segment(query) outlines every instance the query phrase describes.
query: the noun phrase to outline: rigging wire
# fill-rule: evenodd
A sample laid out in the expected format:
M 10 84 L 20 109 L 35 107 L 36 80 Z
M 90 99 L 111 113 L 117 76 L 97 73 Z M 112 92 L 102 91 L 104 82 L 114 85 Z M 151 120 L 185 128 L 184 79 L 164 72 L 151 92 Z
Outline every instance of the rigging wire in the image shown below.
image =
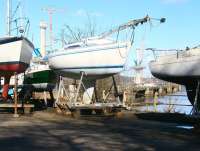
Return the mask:
M 16 33 L 18 36 L 20 32 L 21 36 L 25 35 L 28 36 L 30 27 L 30 23 L 29 19 L 25 17 L 21 17 L 21 16 L 17 18 L 13 19 L 16 15 L 18 10 L 19 11 L 21 10 L 19 10 L 22 4 L 21 0 L 19 0 L 15 9 L 11 15 L 12 21 L 11 19 L 11 23 L 13 23 L 15 27 L 12 29 L 10 30 L 12 31 L 16 31 Z M 22 25 L 22 21 L 26 21 L 26 25 L 24 25 L 26 26 Z M 22 16 L 22 12 L 20 12 L 21 14 Z M 26 29 L 23 29 L 24 28 Z
M 136 27 L 132 26 L 132 30 L 131 37 L 130 42 L 131 40 L 131 47 L 133 45 L 135 36 L 135 28 Z
M 14 17 L 16 14 L 21 4 L 21 1 L 19 1 L 16 8 L 15 9 L 11 17 L 11 18 L 15 18 Z
M 200 48 L 200 44 L 196 45 L 195 47 L 191 47 L 193 48 L 191 49 Z

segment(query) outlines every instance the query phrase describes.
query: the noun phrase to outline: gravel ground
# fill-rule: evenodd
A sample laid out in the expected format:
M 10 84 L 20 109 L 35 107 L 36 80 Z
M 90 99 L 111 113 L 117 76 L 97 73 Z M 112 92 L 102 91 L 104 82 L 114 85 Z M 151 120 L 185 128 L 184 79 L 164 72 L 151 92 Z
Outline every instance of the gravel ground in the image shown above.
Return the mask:
M 61 115 L 45 111 L 43 112 L 36 112 L 30 116 L 21 116 L 18 118 L 14 118 L 12 114 L 0 114 L 0 151 L 71 151 L 69 150 L 78 151 L 120 151 L 145 150 L 149 151 L 158 150 L 165 150 L 169 151 L 176 150 L 200 150 L 200 143 L 199 134 L 194 132 L 194 130 L 177 128 L 178 123 L 170 123 L 140 119 L 133 114 L 129 114 L 120 118 L 88 118 L 74 119 Z

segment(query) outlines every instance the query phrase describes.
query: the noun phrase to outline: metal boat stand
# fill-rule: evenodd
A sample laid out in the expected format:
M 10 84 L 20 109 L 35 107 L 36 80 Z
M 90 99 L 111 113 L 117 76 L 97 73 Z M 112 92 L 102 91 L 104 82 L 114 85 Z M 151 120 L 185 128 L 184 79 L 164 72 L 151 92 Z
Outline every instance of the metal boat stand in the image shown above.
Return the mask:
M 124 99 L 120 99 L 120 97 L 116 83 L 114 76 L 112 76 L 112 80 L 113 82 L 110 88 L 109 88 L 107 93 L 105 93 L 107 94 L 103 93 L 103 101 L 105 102 L 108 97 L 111 93 L 111 91 L 114 85 L 114 89 L 115 93 L 114 92 L 115 99 L 118 104 L 123 104 L 122 101 Z
M 75 108 L 73 107 L 77 106 L 78 102 L 78 97 L 80 93 L 81 87 L 82 86 L 86 91 L 86 87 L 83 82 L 83 78 L 85 74 L 84 72 L 81 72 L 81 75 L 78 86 L 76 90 L 75 95 L 72 99 L 69 95 L 70 92 L 65 88 L 63 78 L 60 76 L 59 84 L 57 92 L 57 97 L 55 103 L 55 105 L 53 106 L 57 107 L 66 106 L 68 110 L 72 111 L 71 110 L 71 108 Z M 92 99 L 88 93 L 87 94 L 87 90 L 86 93 L 90 99 Z
M 81 87 L 82 86 L 88 97 L 88 98 L 92 99 L 90 94 L 87 93 L 87 85 L 88 84 L 84 83 L 85 78 L 84 80 L 85 73 L 81 71 L 81 75 L 79 83 L 74 96 L 73 98 L 70 98 L 69 94 L 70 92 L 64 87 L 64 83 L 62 77 L 60 77 L 60 80 L 57 93 L 57 97 L 55 103 L 55 107 L 57 107 L 57 111 L 60 112 L 68 114 L 69 113 L 74 117 L 79 117 L 83 115 L 88 115 L 86 116 L 93 115 L 112 115 L 117 113 L 120 112 L 123 107 L 119 97 L 117 88 L 116 83 L 114 77 L 113 78 L 113 82 L 115 93 L 116 103 L 106 103 L 102 102 L 102 103 L 97 100 L 97 97 L 95 93 L 95 89 L 94 87 L 95 100 L 89 104 L 84 104 L 84 102 L 82 99 L 83 102 L 80 102 L 79 98 Z M 63 92 L 63 97 L 62 94 L 62 90 Z M 108 96 L 109 94 L 105 95 Z
M 196 116 L 197 114 L 199 117 L 200 113 L 200 99 L 199 101 L 200 95 L 200 82 L 198 79 L 198 82 L 195 94 L 194 104 L 192 109 L 191 114 Z
M 113 83 L 115 92 L 115 97 L 117 102 L 120 104 L 122 103 L 120 99 L 119 94 L 116 83 L 114 76 L 112 76 Z
M 59 107 L 62 111 L 61 107 L 62 105 L 66 106 L 67 105 L 68 108 L 68 104 L 67 103 L 66 105 L 66 101 L 63 101 L 64 97 L 64 93 L 68 98 L 68 93 L 66 89 L 65 88 L 63 80 L 63 79 L 60 75 L 59 83 L 57 91 L 56 101 L 54 103 L 54 107 Z
M 81 73 L 81 75 L 80 82 L 79 82 L 77 90 L 74 98 L 70 98 L 69 95 L 69 93 L 66 89 L 64 85 L 64 82 L 62 77 L 60 76 L 59 84 L 57 93 L 57 97 L 55 103 L 55 108 L 60 102 L 61 104 L 61 99 L 59 98 L 67 97 L 68 100 L 71 105 L 75 105 L 77 103 L 78 95 L 80 91 L 81 86 L 82 84 L 84 88 L 84 86 L 83 81 L 82 83 L 84 73 Z M 63 95 L 62 93 L 63 91 Z

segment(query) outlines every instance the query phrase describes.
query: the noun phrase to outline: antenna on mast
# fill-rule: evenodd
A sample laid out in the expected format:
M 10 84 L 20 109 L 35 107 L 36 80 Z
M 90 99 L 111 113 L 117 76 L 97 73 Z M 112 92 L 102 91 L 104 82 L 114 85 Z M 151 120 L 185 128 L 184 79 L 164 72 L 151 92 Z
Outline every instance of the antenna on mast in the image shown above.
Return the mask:
M 19 5 L 19 15 L 20 19 L 19 17 L 20 23 L 19 31 L 22 35 L 24 32 L 24 24 L 23 19 L 24 19 L 22 11 L 22 5 L 21 0 L 18 0 L 19 2 L 18 1 Z

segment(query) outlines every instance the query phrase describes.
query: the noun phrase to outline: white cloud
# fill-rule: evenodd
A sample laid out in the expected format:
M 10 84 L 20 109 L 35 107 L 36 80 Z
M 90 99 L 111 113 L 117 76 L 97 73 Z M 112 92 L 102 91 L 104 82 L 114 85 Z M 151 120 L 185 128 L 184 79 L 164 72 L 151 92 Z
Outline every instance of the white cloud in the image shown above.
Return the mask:
M 160 1 L 166 4 L 181 4 L 187 2 L 189 0 L 162 0 Z
M 103 16 L 103 14 L 99 12 L 92 12 L 91 15 L 94 16 L 99 17 Z
M 75 14 L 75 15 L 80 16 L 87 16 L 87 12 L 85 10 L 81 9 L 77 10 L 77 12 Z
M 85 17 L 90 16 L 95 17 L 99 17 L 103 16 L 103 14 L 99 12 L 89 12 L 83 9 L 80 9 L 76 11 L 75 15 L 78 16 Z

